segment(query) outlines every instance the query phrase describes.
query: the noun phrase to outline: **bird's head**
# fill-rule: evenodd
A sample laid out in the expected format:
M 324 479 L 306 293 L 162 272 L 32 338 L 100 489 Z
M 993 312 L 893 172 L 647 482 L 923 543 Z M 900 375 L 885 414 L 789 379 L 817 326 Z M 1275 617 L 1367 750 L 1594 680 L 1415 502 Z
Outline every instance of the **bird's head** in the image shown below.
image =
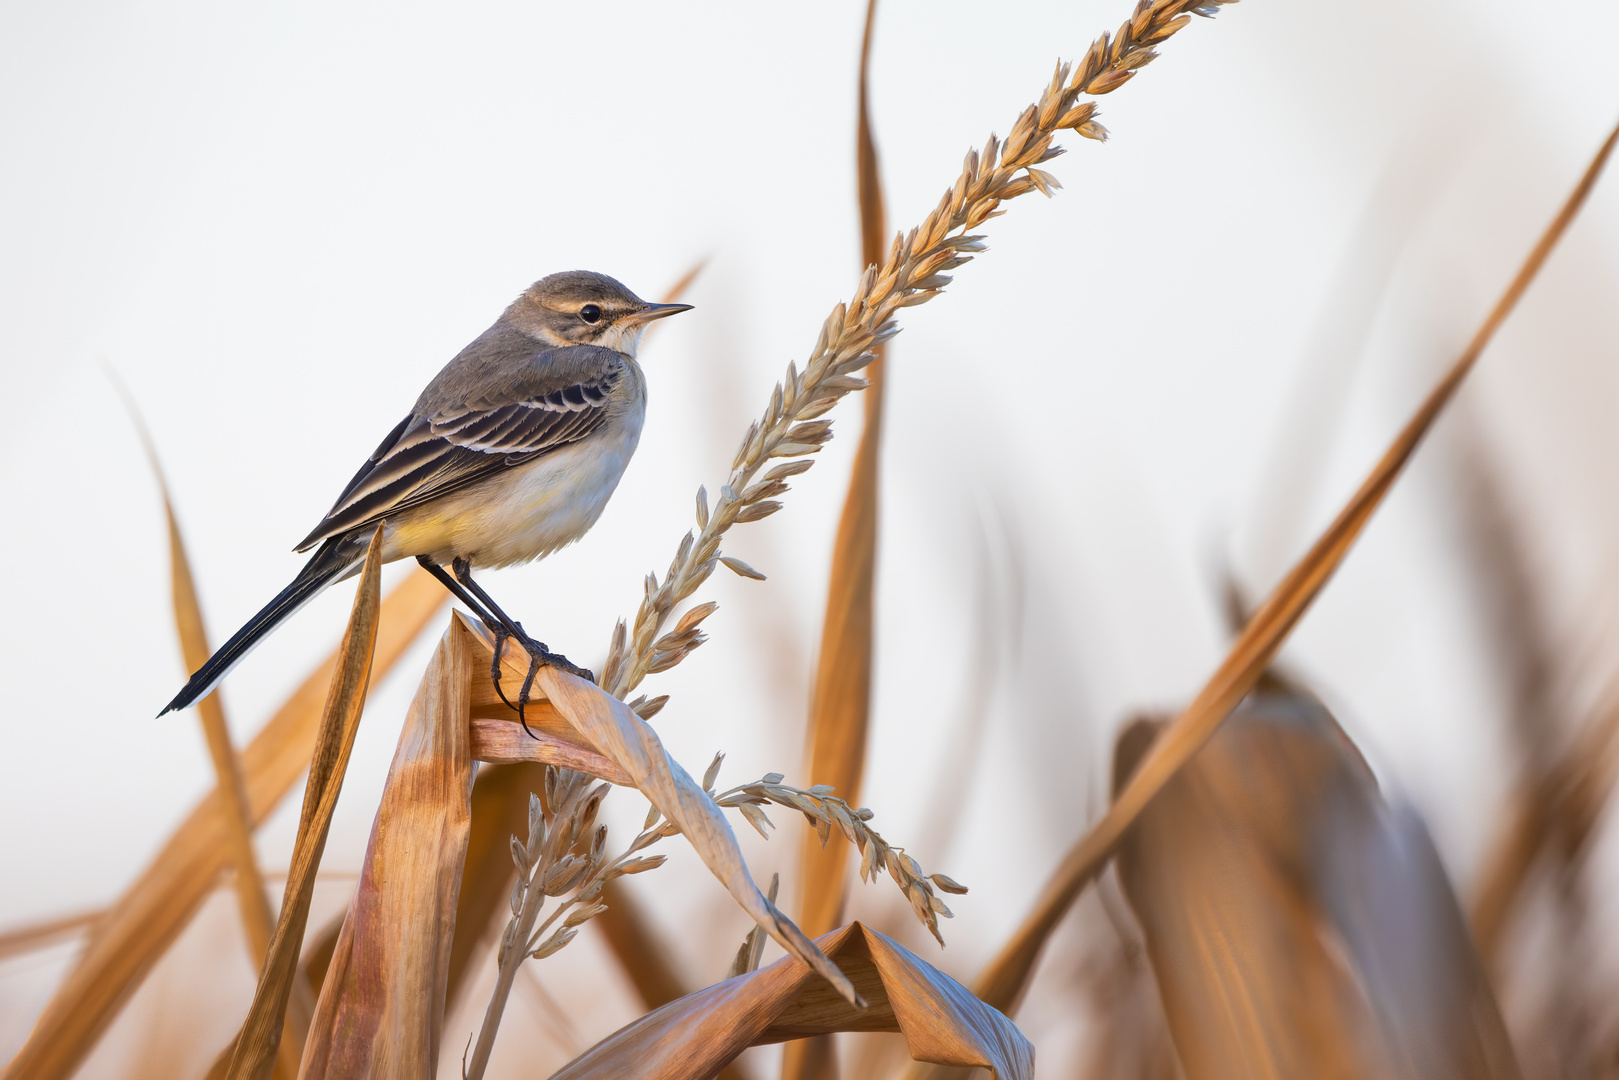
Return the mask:
M 530 335 L 557 346 L 584 344 L 608 348 L 633 357 L 644 329 L 651 321 L 690 309 L 692 305 L 650 303 L 639 298 L 618 281 L 603 274 L 584 271 L 570 271 L 550 275 L 532 285 L 506 312 L 506 319 Z

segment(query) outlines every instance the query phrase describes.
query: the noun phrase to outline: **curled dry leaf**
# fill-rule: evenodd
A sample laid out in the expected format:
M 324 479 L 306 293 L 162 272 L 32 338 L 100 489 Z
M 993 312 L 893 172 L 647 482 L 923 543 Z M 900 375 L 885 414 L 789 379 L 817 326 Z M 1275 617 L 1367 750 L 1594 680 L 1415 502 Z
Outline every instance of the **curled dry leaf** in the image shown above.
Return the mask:
M 539 670 L 535 686 L 544 701 L 529 702 L 529 712 L 547 733 L 576 743 L 606 758 L 627 775 L 673 829 L 684 835 L 705 863 L 747 913 L 792 954 L 800 957 L 851 1001 L 856 999 L 854 988 L 786 916 L 769 903 L 753 881 L 722 811 L 678 762 L 668 755 L 653 729 L 623 703 L 596 686 L 549 666 Z M 474 647 L 485 663 L 493 655 L 492 643 L 463 619 L 459 621 L 474 634 Z M 497 708 L 483 694 L 474 680 L 474 717 L 480 708 Z M 509 662 L 522 651 L 508 643 L 506 657 Z
M 64 1080 L 75 1071 L 156 961 L 177 938 L 216 883 L 228 859 L 225 824 L 215 794 L 210 794 L 191 811 L 136 881 L 110 907 L 95 928 L 77 964 L 60 985 L 6 1074 L 10 1080 Z M 241 753 L 241 761 L 254 824 L 261 824 L 308 767 L 319 720 L 340 652 L 334 651 L 296 690 Z M 387 673 L 449 598 L 445 590 L 424 571 L 412 571 L 383 602 L 372 669 L 377 679 Z
M 1177 1050 L 1188 1080 L 1231 1077 L 1374 1076 L 1402 1079 L 1516 1078 L 1519 1074 L 1494 996 L 1464 924 L 1457 901 L 1420 818 L 1411 810 L 1388 806 L 1359 753 L 1319 702 L 1298 695 L 1264 694 L 1246 702 L 1144 811 L 1118 848 L 1120 882 L 1138 918 Z M 1139 720 L 1121 735 L 1116 749 L 1115 786 L 1120 786 L 1165 725 Z
M 465 627 L 453 621 L 439 644 L 407 714 L 372 831 L 358 885 L 316 1009 L 301 1075 L 306 1080 L 374 1076 L 431 1078 L 437 1069 L 459 892 L 470 830 L 472 778 L 469 732 L 470 684 L 488 668 L 474 670 Z
M 857 922 L 820 938 L 816 943 L 844 969 L 860 990 L 865 1003 L 857 1007 L 829 993 L 810 970 L 790 956 L 760 970 L 733 978 L 678 1000 L 629 1024 L 556 1073 L 552 1080 L 590 1080 L 634 1076 L 643 1080 L 697 1080 L 711 1076 L 748 1047 L 842 1031 L 882 1031 L 903 1033 L 912 1059 L 950 1065 L 987 1067 L 998 1080 L 1033 1078 L 1033 1047 L 1006 1017 L 977 1000 L 962 986 L 887 937 Z

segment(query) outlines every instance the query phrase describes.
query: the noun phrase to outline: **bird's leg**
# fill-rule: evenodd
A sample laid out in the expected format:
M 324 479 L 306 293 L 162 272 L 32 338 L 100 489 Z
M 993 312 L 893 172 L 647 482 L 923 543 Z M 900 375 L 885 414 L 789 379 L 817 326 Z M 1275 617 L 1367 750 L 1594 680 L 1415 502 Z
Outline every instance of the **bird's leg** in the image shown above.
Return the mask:
M 596 678 L 591 671 L 573 664 L 565 656 L 551 652 L 545 644 L 530 637 L 517 622 L 507 615 L 472 578 L 469 559 L 458 558 L 451 564 L 455 574 L 462 585 L 476 596 L 500 620 L 512 637 L 519 641 L 529 653 L 530 665 L 523 685 L 519 693 L 517 708 L 521 722 L 537 670 L 542 666 L 553 666 L 594 683 Z
M 511 632 L 501 619 L 490 613 L 480 601 L 470 593 L 434 560 L 426 555 L 418 555 L 418 562 L 458 599 L 469 608 L 494 636 L 494 646 L 490 676 L 497 694 L 507 706 L 518 711 L 522 721 L 522 709 L 507 698 L 501 685 L 501 659 L 505 642 L 511 636 Z M 524 728 L 528 731 L 525 721 Z

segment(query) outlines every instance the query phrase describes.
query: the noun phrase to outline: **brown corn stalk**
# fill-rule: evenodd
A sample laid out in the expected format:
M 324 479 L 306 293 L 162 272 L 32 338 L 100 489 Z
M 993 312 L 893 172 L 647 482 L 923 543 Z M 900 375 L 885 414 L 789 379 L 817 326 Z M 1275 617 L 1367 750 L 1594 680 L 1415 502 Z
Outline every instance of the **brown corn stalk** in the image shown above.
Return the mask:
M 1047 883 L 1031 912 L 979 979 L 975 992 L 985 1001 L 1008 1012 L 1017 1007 L 1044 942 L 1078 894 L 1100 870 L 1128 828 L 1151 799 L 1208 738 L 1261 677 L 1290 632 L 1337 569 L 1427 433 L 1495 333 L 1517 303 L 1585 201 L 1619 137 L 1617 126 L 1592 160 L 1577 185 L 1458 360 L 1425 399 L 1345 508 L 1254 614 L 1226 658 L 1194 700 L 1158 740 L 1103 817 L 1070 850 Z
M 230 1080 L 266 1080 L 274 1064 L 289 996 L 298 979 L 297 964 L 317 872 L 369 686 L 380 611 L 380 573 L 383 524 L 378 524 L 369 547 L 350 621 L 338 651 L 339 659 L 328 694 L 311 763 L 302 812 L 277 927 L 227 1075 Z

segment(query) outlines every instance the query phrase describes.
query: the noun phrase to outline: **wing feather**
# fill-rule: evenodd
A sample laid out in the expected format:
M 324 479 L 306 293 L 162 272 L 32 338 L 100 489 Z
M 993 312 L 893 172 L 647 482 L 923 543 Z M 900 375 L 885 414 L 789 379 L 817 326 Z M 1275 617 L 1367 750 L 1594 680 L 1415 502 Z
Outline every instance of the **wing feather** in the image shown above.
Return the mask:
M 428 416 L 411 415 L 398 425 L 349 484 L 320 525 L 296 549 L 302 552 L 330 537 L 375 524 L 378 520 L 470 485 L 510 466 L 521 464 L 588 436 L 605 422 L 612 391 L 624 374 L 617 364 L 600 367 L 588 377 L 565 385 L 536 387 L 521 399 L 498 402 L 477 401 L 439 410 Z

